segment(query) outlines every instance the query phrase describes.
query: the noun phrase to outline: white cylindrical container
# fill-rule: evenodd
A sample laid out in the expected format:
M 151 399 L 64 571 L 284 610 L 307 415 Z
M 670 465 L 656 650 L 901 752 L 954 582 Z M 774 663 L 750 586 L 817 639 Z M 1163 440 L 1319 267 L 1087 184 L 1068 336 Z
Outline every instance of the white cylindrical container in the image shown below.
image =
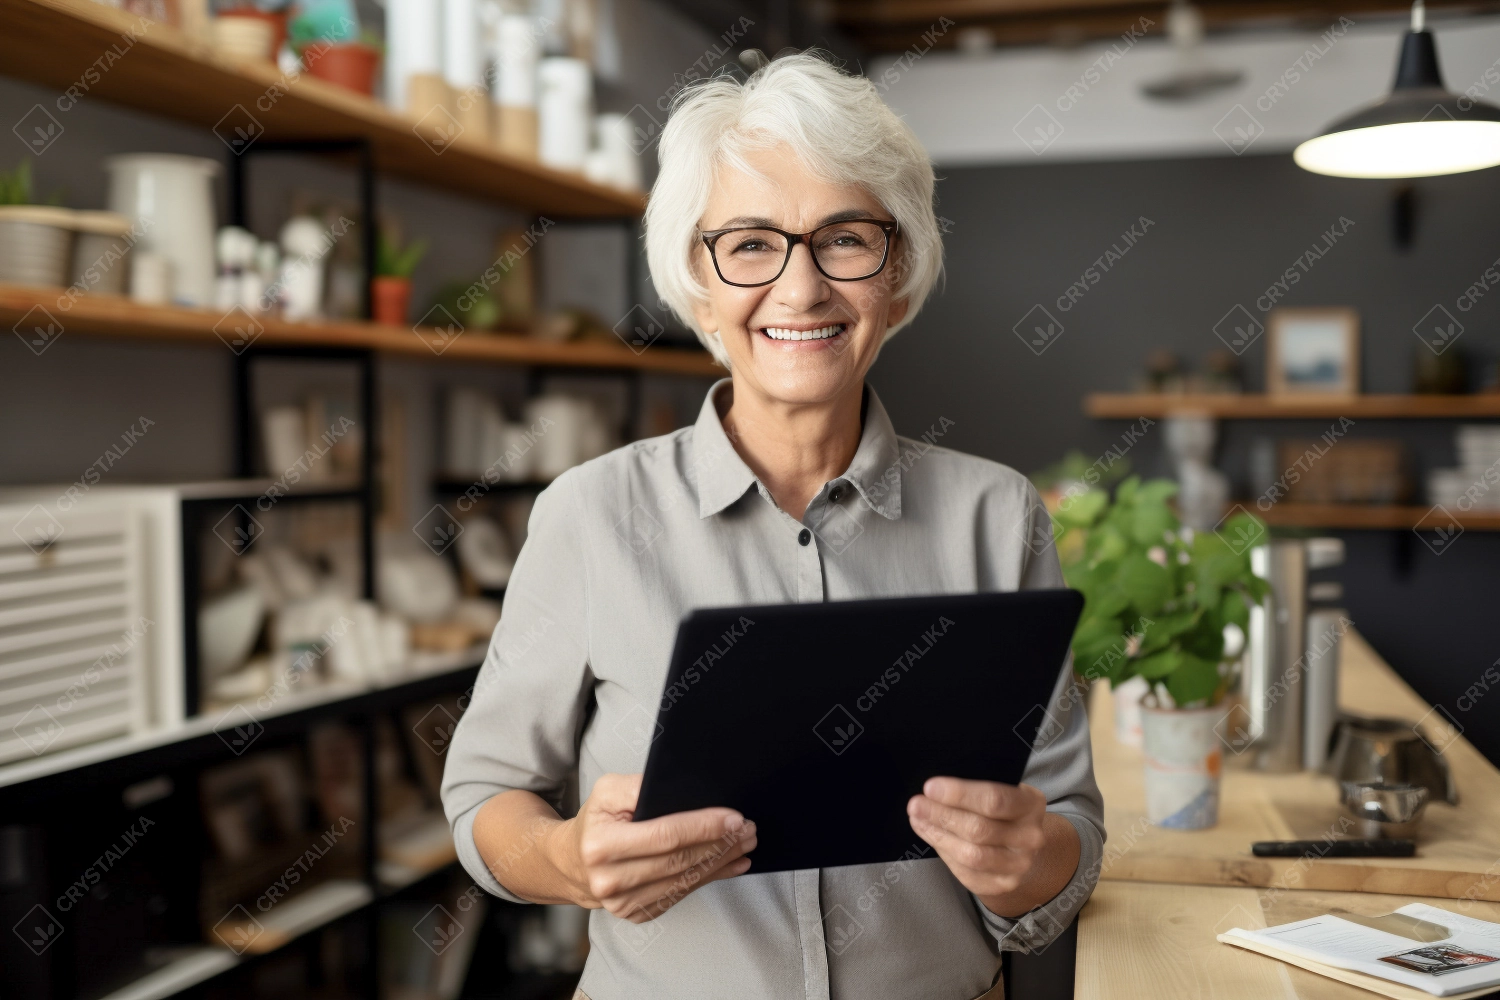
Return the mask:
M 1143 678 L 1136 675 L 1113 689 L 1111 693 L 1113 699 L 1115 732 L 1117 740 L 1124 745 L 1138 747 L 1142 745 L 1142 722 L 1141 699 L 1149 692 L 1149 683 Z
M 1223 717 L 1222 708 L 1168 709 L 1143 705 L 1141 709 L 1147 815 L 1149 821 L 1161 827 L 1189 830 L 1209 828 L 1217 824 L 1222 760 L 1221 745 L 1215 727 Z
M 537 71 L 539 55 L 539 44 L 533 18 L 521 15 L 506 15 L 500 18 L 495 34 L 495 49 L 494 56 L 497 66 L 493 95 L 496 103 L 504 106 L 532 108 L 537 104 Z
M 538 74 L 538 98 L 540 160 L 545 164 L 561 169 L 578 171 L 583 169 L 589 152 L 592 127 L 592 82 L 589 68 L 583 61 L 567 57 L 550 57 L 541 61 Z
M 479 21 L 478 0 L 442 0 L 442 25 L 443 29 L 442 50 L 442 72 L 447 81 L 455 90 L 462 91 L 482 87 L 484 82 L 483 37 Z
M 538 480 L 550 481 L 581 461 L 586 414 L 579 399 L 558 393 L 534 397 L 525 406 L 525 419 L 536 435 L 533 451 L 533 473 Z
M 129 295 L 132 300 L 143 304 L 160 305 L 169 303 L 172 299 L 172 263 L 164 254 L 137 249 L 132 255 L 129 279 Z
M 628 116 L 617 113 L 603 113 L 596 117 L 597 150 L 609 184 L 629 190 L 639 190 L 643 187 L 641 164 L 632 142 L 634 135 L 633 124 Z
M 385 73 L 386 102 L 391 108 L 402 111 L 408 108 L 406 80 L 413 74 L 440 74 L 442 70 L 442 6 L 434 0 L 386 0 L 386 15 L 387 19 Z
M 109 158 L 105 164 L 109 174 L 109 210 L 125 215 L 142 234 L 138 242 L 139 250 L 159 254 L 171 261 L 173 302 L 189 306 L 207 307 L 213 305 L 215 278 L 214 238 L 216 230 L 212 180 L 221 168 L 214 160 L 167 154 L 129 154 Z

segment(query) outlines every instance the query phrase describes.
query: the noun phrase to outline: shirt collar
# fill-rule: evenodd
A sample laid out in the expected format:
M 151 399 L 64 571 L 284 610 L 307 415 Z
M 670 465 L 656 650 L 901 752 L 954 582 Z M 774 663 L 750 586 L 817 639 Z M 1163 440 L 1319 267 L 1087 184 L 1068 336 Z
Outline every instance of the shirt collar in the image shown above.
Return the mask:
M 725 377 L 709 389 L 694 428 L 693 460 L 696 477 L 700 519 L 718 513 L 737 501 L 757 482 L 755 475 L 735 449 L 724 429 L 715 404 L 718 393 L 729 390 L 733 380 Z M 852 484 L 869 507 L 888 519 L 897 519 L 901 516 L 900 445 L 889 417 L 873 389 L 865 385 L 862 437 L 849 467 L 841 478 Z

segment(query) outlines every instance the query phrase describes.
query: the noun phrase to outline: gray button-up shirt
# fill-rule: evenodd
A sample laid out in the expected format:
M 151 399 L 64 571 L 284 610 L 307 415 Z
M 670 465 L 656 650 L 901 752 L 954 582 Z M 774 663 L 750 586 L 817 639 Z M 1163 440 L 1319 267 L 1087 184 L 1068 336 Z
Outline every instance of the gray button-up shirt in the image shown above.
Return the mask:
M 566 472 L 538 497 L 484 666 L 448 751 L 442 793 L 462 864 L 479 885 L 496 895 L 519 902 L 495 877 L 475 848 L 471 826 L 482 803 L 501 791 L 525 788 L 557 804 L 575 766 L 584 798 L 601 774 L 643 771 L 678 622 L 692 608 L 1062 587 L 1046 511 L 1028 480 L 1008 467 L 935 445 L 951 424 L 942 420 L 917 439 L 898 437 L 874 391 L 867 388 L 861 442 L 846 473 L 824 485 L 799 523 L 779 508 L 727 438 L 713 400 L 730 382 L 713 386 L 694 427 L 637 442 Z M 992 987 L 1000 951 L 1042 948 L 1072 920 L 1097 880 L 1104 836 L 1101 798 L 1093 777 L 1087 721 L 1065 664 L 1048 708 L 1051 715 L 1023 777 L 1078 831 L 1083 853 L 1074 878 L 1056 898 L 1014 921 L 989 912 L 914 832 L 906 859 L 888 864 L 749 874 L 699 887 L 657 919 L 638 925 L 595 909 L 581 988 L 593 1000 L 736 998 L 830 1000 L 970 1000 Z M 1009 731 L 984 738 L 1015 739 Z

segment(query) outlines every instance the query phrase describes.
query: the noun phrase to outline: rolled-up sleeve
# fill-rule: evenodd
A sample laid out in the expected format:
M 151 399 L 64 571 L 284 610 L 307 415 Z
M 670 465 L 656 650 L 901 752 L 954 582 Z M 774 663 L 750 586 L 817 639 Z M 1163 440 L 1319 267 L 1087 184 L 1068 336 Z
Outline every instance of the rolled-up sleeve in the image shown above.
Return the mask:
M 502 615 L 446 756 L 441 793 L 460 862 L 477 884 L 496 896 L 523 903 L 500 882 L 513 858 L 482 859 L 475 844 L 472 825 L 479 810 L 494 794 L 517 789 L 529 790 L 557 806 L 577 761 L 578 739 L 592 684 L 588 653 L 588 592 L 578 511 L 577 469 L 564 474 L 538 496 L 529 521 L 527 537 L 507 587 Z M 514 849 L 519 855 L 532 845 L 518 844 Z
M 1077 915 L 1098 882 L 1105 838 L 1102 799 L 1093 774 L 1088 718 L 1084 701 L 1088 689 L 1074 679 L 1071 652 L 1065 659 L 1022 780 L 1043 792 L 1048 802 L 1048 811 L 1061 815 L 1074 826 L 1080 841 L 1080 861 L 1070 881 L 1052 899 L 1015 919 L 992 914 L 975 896 L 984 924 L 1003 950 L 1037 952 L 1049 945 Z M 1033 489 L 1029 491 L 1028 527 L 1015 534 L 1039 541 L 1025 552 L 1020 589 L 1052 589 L 1066 586 L 1050 533 L 1050 519 Z

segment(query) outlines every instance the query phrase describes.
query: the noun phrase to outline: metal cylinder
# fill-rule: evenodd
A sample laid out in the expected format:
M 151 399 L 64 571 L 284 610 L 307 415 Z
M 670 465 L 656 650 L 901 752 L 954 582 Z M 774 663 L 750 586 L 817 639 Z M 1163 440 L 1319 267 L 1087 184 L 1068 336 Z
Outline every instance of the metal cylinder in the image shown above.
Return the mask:
M 1291 772 L 1303 769 L 1303 734 L 1306 594 L 1306 550 L 1301 540 L 1273 540 L 1252 551 L 1252 569 L 1271 583 L 1271 591 L 1264 605 L 1252 610 L 1243 680 L 1246 710 L 1249 714 L 1254 766 L 1261 771 Z

